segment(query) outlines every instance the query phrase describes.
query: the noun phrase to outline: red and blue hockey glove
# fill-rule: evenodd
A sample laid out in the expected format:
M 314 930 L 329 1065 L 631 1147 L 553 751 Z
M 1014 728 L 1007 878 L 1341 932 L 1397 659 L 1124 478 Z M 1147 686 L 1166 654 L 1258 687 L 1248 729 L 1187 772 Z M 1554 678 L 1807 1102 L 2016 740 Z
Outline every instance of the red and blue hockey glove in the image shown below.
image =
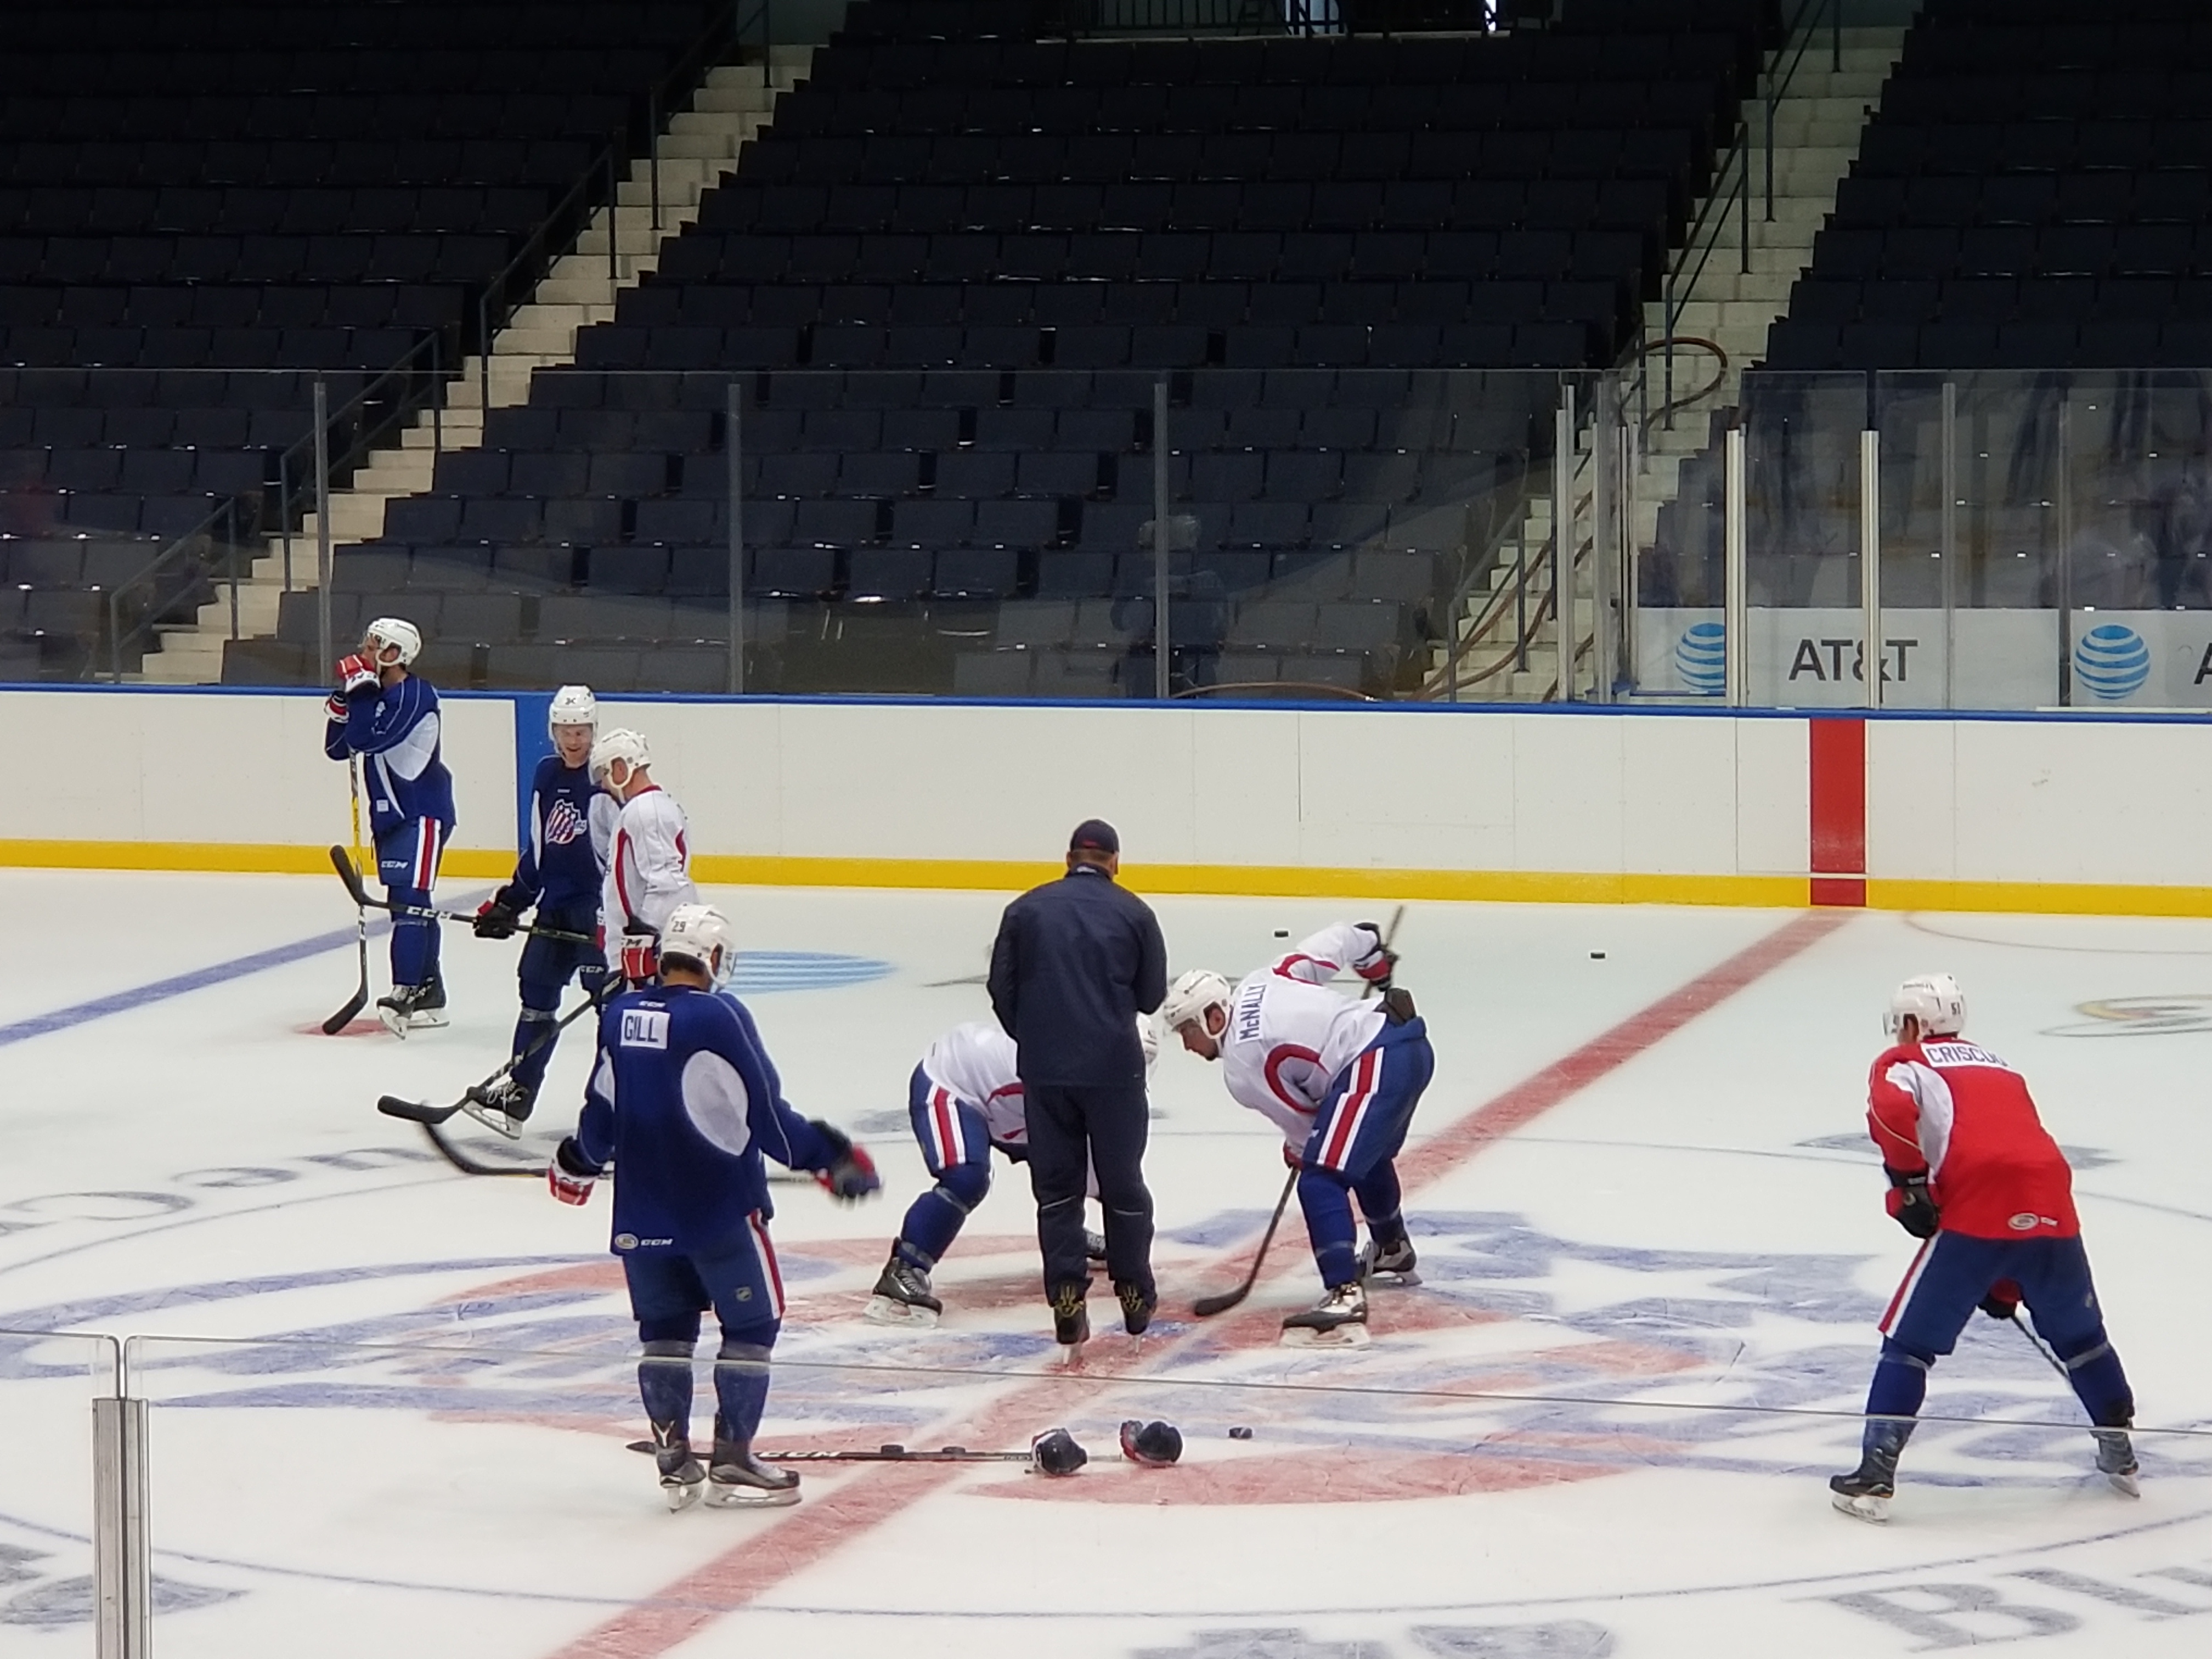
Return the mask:
M 339 696 L 349 697 L 359 690 L 378 688 L 381 684 L 379 670 L 368 658 L 356 654 L 341 659 L 335 668 Z
M 1885 1168 L 1892 1185 L 1885 1198 L 1887 1212 L 1912 1237 L 1924 1240 L 1933 1237 L 1939 1229 L 1941 1212 L 1930 1195 L 1926 1173 L 1908 1174 Z
M 326 701 L 325 708 L 328 719 L 342 723 L 348 720 L 350 711 L 343 696 L 335 690 Z
M 1354 964 L 1354 971 L 1358 976 L 1380 992 L 1387 992 L 1391 987 L 1395 967 L 1400 957 L 1382 942 L 1381 927 L 1373 922 L 1362 922 L 1354 925 L 1374 936 L 1375 943 L 1373 953 L 1365 960 Z
M 635 930 L 624 933 L 620 954 L 620 966 L 623 977 L 634 985 L 649 985 L 656 981 L 659 973 L 658 934 L 649 930 Z
M 562 1139 L 547 1170 L 548 1185 L 554 1198 L 565 1204 L 580 1206 L 587 1204 L 599 1170 L 584 1160 L 574 1136 Z
M 882 1182 L 872 1159 L 865 1148 L 856 1146 L 842 1130 L 823 1121 L 815 1120 L 810 1125 L 826 1143 L 831 1155 L 828 1165 L 815 1173 L 817 1180 L 833 1198 L 850 1204 L 880 1190 Z
M 2021 1291 L 2016 1282 L 2010 1279 L 2000 1279 L 1993 1284 L 1978 1305 L 1981 1310 L 1990 1318 L 2001 1321 L 2013 1321 L 2021 1301 Z

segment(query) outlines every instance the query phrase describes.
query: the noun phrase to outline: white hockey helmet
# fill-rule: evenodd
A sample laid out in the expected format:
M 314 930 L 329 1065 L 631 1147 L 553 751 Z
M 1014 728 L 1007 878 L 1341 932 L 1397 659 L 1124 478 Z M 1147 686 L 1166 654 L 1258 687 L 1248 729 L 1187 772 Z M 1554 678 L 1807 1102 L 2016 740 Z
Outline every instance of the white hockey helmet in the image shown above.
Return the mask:
M 595 696 L 589 686 L 576 684 L 560 687 L 550 699 L 548 714 L 548 730 L 565 726 L 586 726 L 596 729 L 598 720 Z
M 624 727 L 599 734 L 593 744 L 588 763 L 589 774 L 594 783 L 605 786 L 611 763 L 617 760 L 624 762 L 631 771 L 651 765 L 649 747 L 642 735 Z
M 1923 1036 L 1955 1036 L 1962 1030 L 1967 1012 L 1963 994 L 1953 975 L 1947 974 L 1918 975 L 1903 981 L 1893 992 L 1885 1021 L 1885 1031 L 1893 1038 L 1900 1033 L 1905 1018 L 1916 1018 Z
M 1164 1030 L 1174 1032 L 1195 1021 L 1202 1024 L 1205 1010 L 1219 1006 L 1225 1012 L 1234 990 L 1230 981 L 1218 973 L 1206 969 L 1193 969 L 1179 976 L 1170 988 L 1158 1012 L 1160 1022 Z
M 372 645 L 380 659 L 383 649 L 388 647 L 397 650 L 398 665 L 404 667 L 412 664 L 422 649 L 422 636 L 416 626 L 404 619 L 394 617 L 380 617 L 368 623 L 363 633 L 364 641 Z M 380 659 L 377 666 L 385 666 Z
M 689 961 L 706 971 L 715 986 L 726 982 L 734 965 L 734 953 L 730 945 L 731 924 L 725 915 L 709 904 L 692 903 L 676 907 L 661 931 L 659 954 L 664 966 L 672 959 Z

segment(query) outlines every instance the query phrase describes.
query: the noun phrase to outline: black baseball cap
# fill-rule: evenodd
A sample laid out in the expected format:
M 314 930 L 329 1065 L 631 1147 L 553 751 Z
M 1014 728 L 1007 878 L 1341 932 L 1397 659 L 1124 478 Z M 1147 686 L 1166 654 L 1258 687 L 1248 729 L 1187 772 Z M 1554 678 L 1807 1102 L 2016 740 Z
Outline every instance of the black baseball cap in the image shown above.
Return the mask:
M 1118 855 L 1120 846 L 1118 834 L 1110 823 L 1096 818 L 1085 820 L 1077 826 L 1071 837 L 1069 847 L 1071 852 L 1083 850 L 1100 852 L 1110 855 Z

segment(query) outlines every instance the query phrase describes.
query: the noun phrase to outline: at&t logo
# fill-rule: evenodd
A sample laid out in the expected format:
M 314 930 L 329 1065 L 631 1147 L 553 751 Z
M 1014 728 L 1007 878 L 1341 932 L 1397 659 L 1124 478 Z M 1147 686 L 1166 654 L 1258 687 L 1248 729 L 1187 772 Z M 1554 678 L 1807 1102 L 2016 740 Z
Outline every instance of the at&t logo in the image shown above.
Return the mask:
M 1721 622 L 1705 621 L 1691 624 L 1680 637 L 1674 653 L 1675 667 L 1686 688 L 1693 693 L 1718 696 L 1726 689 L 1726 628 Z
M 2141 635 L 2124 624 L 2107 623 L 2091 629 L 2078 640 L 2074 653 L 2074 669 L 2078 682 L 2100 701 L 2121 701 L 2141 690 L 2148 680 L 2151 661 L 2149 648 Z

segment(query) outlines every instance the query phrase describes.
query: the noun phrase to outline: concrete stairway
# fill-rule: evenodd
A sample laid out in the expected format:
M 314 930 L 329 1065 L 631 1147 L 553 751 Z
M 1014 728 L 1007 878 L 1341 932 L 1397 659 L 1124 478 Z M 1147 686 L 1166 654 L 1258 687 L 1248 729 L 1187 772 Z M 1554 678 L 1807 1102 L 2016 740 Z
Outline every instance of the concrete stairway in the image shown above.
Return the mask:
M 702 196 L 735 166 L 739 151 L 771 118 L 775 97 L 805 76 L 813 47 L 773 47 L 767 86 L 758 64 L 713 69 L 685 110 L 674 115 L 659 141 L 659 226 L 653 225 L 651 159 L 641 156 L 617 185 L 610 257 L 609 210 L 596 213 L 572 252 L 556 259 L 530 298 L 495 335 L 488 366 L 480 355 L 464 361 L 435 422 L 427 409 L 417 415 L 395 447 L 377 450 L 330 503 L 332 547 L 380 536 L 389 501 L 429 489 L 437 453 L 480 445 L 486 407 L 501 408 L 526 403 L 535 368 L 573 364 L 578 331 L 615 314 L 617 295 L 657 266 L 661 243 L 696 219 Z M 230 635 L 230 584 L 221 582 L 192 624 L 163 626 L 138 678 L 149 684 L 213 684 L 221 679 L 224 644 Z M 272 536 L 238 588 L 239 634 L 245 638 L 274 635 L 285 584 L 283 538 Z M 291 542 L 292 591 L 315 586 L 319 525 L 312 511 Z
M 1740 222 L 1733 211 L 1677 319 L 1675 335 L 1712 341 L 1727 356 L 1724 373 L 1709 351 L 1677 346 L 1674 398 L 1686 400 L 1672 418 L 1652 420 L 1638 456 L 1626 532 L 1632 549 L 1652 544 L 1661 508 L 1675 497 L 1684 461 L 1706 446 L 1711 413 L 1736 404 L 1744 368 L 1762 356 L 1769 325 L 1786 311 L 1790 288 L 1810 262 L 1814 236 L 1832 210 L 1837 186 L 1857 152 L 1861 133 L 1903 48 L 1903 27 L 1844 29 L 1839 70 L 1824 35 L 1808 51 L 1776 112 L 1773 218 L 1766 219 L 1763 102 L 1747 109 L 1753 142 L 1750 270 L 1743 271 Z M 1553 474 L 1546 468 L 1533 482 L 1528 522 L 1455 621 L 1464 646 L 1457 678 L 1462 701 L 1552 700 L 1560 696 L 1556 626 L 1546 619 L 1526 646 L 1526 669 L 1518 666 L 1516 617 L 1539 615 L 1549 605 L 1551 560 L 1539 555 L 1551 536 Z M 1585 565 L 1573 620 L 1581 696 L 1589 693 L 1591 606 Z M 1577 440 L 1576 493 L 1581 503 L 1579 559 L 1588 558 L 1589 427 L 1586 410 Z M 1655 349 L 1647 360 L 1649 409 L 1661 408 L 1662 366 Z M 1655 343 L 1666 337 L 1666 309 L 1661 301 L 1645 307 L 1645 337 Z M 1510 591 L 1523 580 L 1513 552 L 1522 543 L 1529 549 L 1525 596 L 1516 605 Z M 1441 675 L 1449 649 L 1440 642 L 1432 651 L 1432 672 Z

